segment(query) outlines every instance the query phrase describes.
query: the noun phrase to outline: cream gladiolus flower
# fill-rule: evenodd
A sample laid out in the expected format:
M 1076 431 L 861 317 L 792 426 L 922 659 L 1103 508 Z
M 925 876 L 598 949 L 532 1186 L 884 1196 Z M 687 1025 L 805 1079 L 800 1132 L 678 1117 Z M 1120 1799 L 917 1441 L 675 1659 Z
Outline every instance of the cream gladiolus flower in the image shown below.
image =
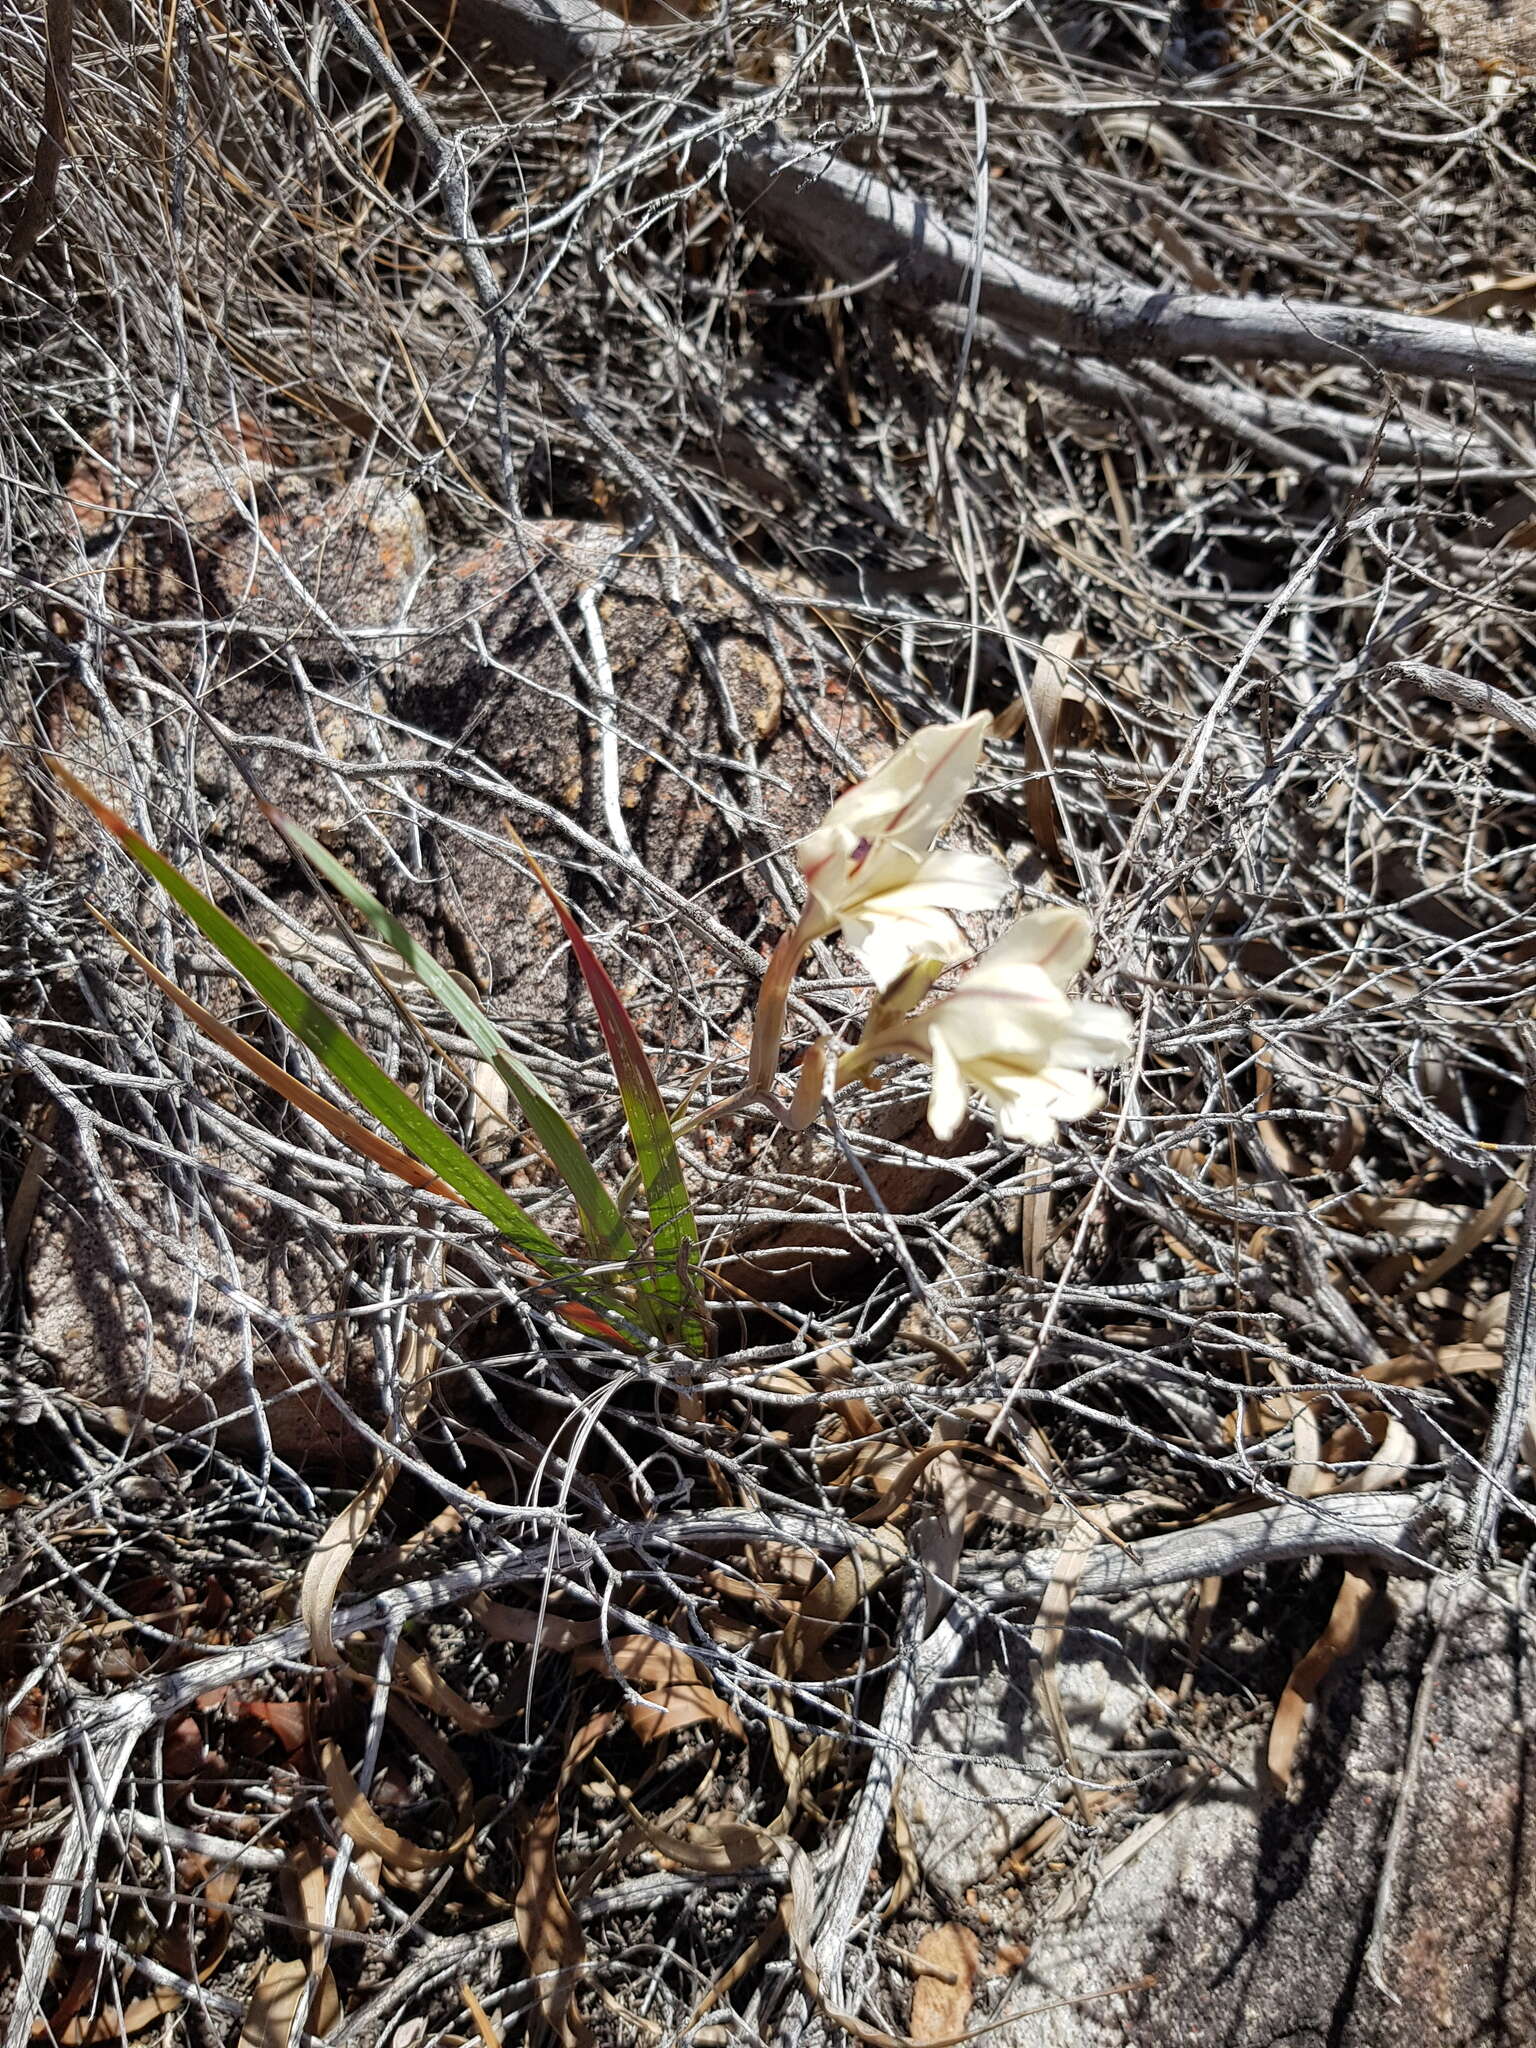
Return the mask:
M 1050 908 L 1023 917 L 986 952 L 958 987 L 918 1015 L 882 1024 L 840 1063 L 839 1080 L 853 1079 L 882 1056 L 904 1053 L 927 1061 L 933 1070 L 927 1122 L 940 1140 L 954 1136 L 964 1123 L 973 1091 L 982 1095 L 995 1112 L 1001 1135 L 1022 1145 L 1045 1145 L 1055 1140 L 1058 1124 L 1091 1115 L 1104 1101 L 1103 1091 L 1088 1077 L 1087 1068 L 1120 1065 L 1132 1054 L 1131 1018 L 1109 1006 L 1070 999 L 1065 991 L 1091 956 L 1093 936 L 1090 920 L 1076 909 Z
M 798 844 L 797 857 L 811 899 L 795 935 L 802 948 L 838 929 L 879 989 L 888 989 L 915 960 L 959 961 L 967 945 L 949 912 L 990 908 L 1005 895 L 1009 881 L 1001 865 L 987 857 L 962 851 L 933 851 L 933 841 L 952 821 L 975 778 L 990 717 L 984 712 L 966 721 L 923 729 L 911 736 L 879 770 L 835 801 L 819 827 Z
M 953 819 L 975 778 L 990 717 L 983 712 L 967 720 L 921 730 L 910 737 L 878 771 L 834 801 L 819 827 L 800 842 L 796 853 L 810 899 L 796 926 L 779 940 L 759 995 L 745 1092 L 758 1095 L 770 1087 L 778 1059 L 790 986 L 809 946 L 838 930 L 882 992 L 890 988 L 918 963 L 950 964 L 964 957 L 967 945 L 950 912 L 989 908 L 1005 895 L 1009 880 L 999 864 L 981 855 L 934 850 L 934 841 Z

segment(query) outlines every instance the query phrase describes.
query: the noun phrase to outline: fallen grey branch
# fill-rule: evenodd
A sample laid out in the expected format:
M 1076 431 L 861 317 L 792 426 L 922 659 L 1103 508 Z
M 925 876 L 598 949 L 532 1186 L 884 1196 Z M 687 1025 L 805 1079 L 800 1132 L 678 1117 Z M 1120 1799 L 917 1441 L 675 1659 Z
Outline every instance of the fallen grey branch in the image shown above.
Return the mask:
M 78 1722 L 58 1729 L 0 1762 L 0 1779 L 27 1769 L 72 1748 L 82 1738 L 99 1745 L 128 1739 L 128 1747 L 152 1727 L 182 1710 L 202 1691 L 234 1685 L 279 1668 L 310 1671 L 308 1626 L 298 1621 L 234 1647 L 220 1650 L 105 1697 L 80 1696 L 75 1703 Z M 491 1556 L 338 1608 L 334 1623 L 337 1640 L 382 1629 L 400 1629 L 421 1616 L 522 1580 L 535 1584 L 573 1571 L 596 1551 L 646 1553 L 655 1548 L 661 1533 L 653 1523 L 614 1523 L 598 1540 L 550 1543 L 538 1539 L 526 1548 L 507 1548 Z M 664 1539 L 671 1546 L 773 1539 L 838 1553 L 868 1539 L 867 1534 L 833 1515 L 780 1508 L 770 1515 L 732 1509 L 704 1513 L 669 1526 Z
M 1263 299 L 1165 291 L 1129 283 L 1061 280 L 1037 273 L 993 250 L 982 251 L 978 309 L 1002 325 L 1099 358 L 1207 356 L 1222 361 L 1264 360 L 1315 366 L 1343 364 L 1372 371 L 1460 381 L 1527 396 L 1536 394 L 1536 343 L 1472 325 L 1374 308 L 1288 305 Z M 949 227 L 922 202 L 826 149 L 799 149 L 776 137 L 760 137 L 732 147 L 718 141 L 694 144 L 695 161 L 713 149 L 734 202 L 752 207 L 756 225 L 767 228 L 841 278 L 861 276 L 894 259 L 893 295 L 921 306 L 961 302 L 972 274 L 976 248 L 972 236 Z
M 921 1640 L 927 1597 L 922 1575 L 912 1574 L 903 1605 L 898 1645 L 865 1775 L 846 1827 L 817 1859 L 820 1914 L 812 1949 L 826 2005 L 839 2009 L 845 2005 L 844 1960 L 873 1867 L 877 1866 L 898 1779 L 908 1757 L 919 1712 L 936 1675 L 941 1675 L 960 1654 L 968 1631 L 946 1616 L 931 1639 Z
M 1311 1556 L 1357 1554 L 1399 1571 L 1425 1570 L 1431 1562 L 1432 1498 L 1420 1492 L 1350 1496 L 1281 1505 L 1148 1539 L 1125 1550 L 1100 1545 L 1081 1577 L 1079 1596 L 1111 1601 L 1163 1586 Z M 307 1628 L 297 1622 L 232 1648 L 220 1650 L 103 1698 L 79 1697 L 74 1721 L 0 1762 L 0 1780 L 50 1760 L 85 1739 L 125 1758 L 137 1739 L 209 1689 L 236 1684 L 281 1667 L 309 1670 Z M 647 1553 L 661 1534 L 654 1523 L 615 1523 L 597 1544 L 549 1546 L 537 1541 L 338 1608 L 334 1622 L 337 1639 L 393 1628 L 521 1580 L 536 1584 L 569 1571 L 590 1551 Z M 771 1513 L 727 1508 L 689 1517 L 664 1531 L 669 1548 L 773 1540 L 841 1554 L 869 1536 L 840 1516 L 780 1507 Z M 967 1596 L 995 1606 L 1036 1598 L 1055 1570 L 1055 1546 L 1022 1553 L 1008 1574 L 962 1581 Z
M 393 1971 L 381 1988 L 359 2004 L 327 2038 L 330 2048 L 343 2048 L 347 2042 L 385 2038 L 389 2019 L 409 2010 L 412 2002 L 441 1985 L 460 1978 L 506 1949 L 522 1946 L 522 1932 L 516 1915 L 465 1934 L 431 1936 L 420 1954 Z M 744 1871 L 706 1872 L 694 1871 L 649 1874 L 571 1901 L 576 1917 L 584 1926 L 621 1913 L 646 1913 L 667 1902 L 697 1901 L 701 1893 L 781 1886 L 788 1881 L 782 1863 Z M 516 1988 L 532 1999 L 532 1987 L 523 1983 Z M 504 2006 L 498 2016 L 508 2018 Z
M 589 69 L 596 71 L 627 59 L 632 63 L 656 52 L 646 52 L 643 35 L 593 0 L 471 0 L 460 11 L 460 18 L 477 29 L 508 54 L 531 67 L 551 83 L 563 83 Z
M 131 1947 L 121 1939 L 91 1928 L 71 1926 L 67 1937 L 71 1948 L 111 1962 L 118 1971 L 138 1973 L 155 1989 L 163 1989 L 207 2015 L 220 2015 L 238 2024 L 244 2017 L 247 2001 L 227 1995 L 202 1984 L 193 1984 L 150 1954 Z M 0 1923 L 37 1932 L 42 1915 L 26 1908 L 0 1902 Z M 315 2036 L 306 2032 L 298 2038 L 297 2048 L 322 2048 Z M 34 2025 L 42 2026 L 36 2010 L 29 2015 Z
M 1527 703 L 1489 683 L 1466 678 L 1439 667 L 1413 660 L 1401 660 L 1384 666 L 1375 673 L 1375 683 L 1408 682 L 1422 690 L 1469 712 L 1497 719 L 1528 738 L 1536 739 L 1536 704 Z
M 274 1874 L 285 1868 L 292 1860 L 291 1850 L 282 1846 L 246 1842 L 180 1826 L 139 1808 L 125 1817 L 124 1824 L 128 1831 L 142 1840 L 167 1847 L 174 1852 L 197 1855 L 219 1865 Z
M 1515 479 L 1531 472 L 1512 463 L 1488 440 L 1427 420 L 1353 413 L 1337 407 L 1230 384 L 1195 384 L 1165 369 L 1140 364 L 1134 371 L 1004 330 L 992 321 L 978 321 L 974 352 L 1012 377 L 1060 391 L 1087 404 L 1175 422 L 1198 419 L 1247 446 L 1268 462 L 1335 475 L 1332 465 L 1315 459 L 1305 444 L 1321 445 L 1349 457 L 1349 473 L 1373 452 L 1384 462 L 1422 468 L 1433 466 L 1465 478 L 1472 475 Z M 959 332 L 959 319 L 945 310 L 933 314 L 928 325 L 947 337 Z
M 150 1701 L 136 1689 L 125 1697 L 127 1705 L 114 1713 L 102 1740 L 84 1725 L 66 1732 L 84 1737 L 84 1769 L 79 1775 L 75 1805 L 65 1837 L 53 1858 L 16 1982 L 15 2001 L 4 2038 L 4 2048 L 27 2048 L 38 2015 L 42 2012 L 49 1974 L 67 1925 L 73 1916 L 77 1931 L 87 1921 L 86 1902 L 94 1883 L 95 1864 L 103 1838 L 111 1826 L 115 1800 L 135 1746 L 155 1720 Z
M 1103 1543 L 1095 1550 L 1079 1581 L 1078 1597 L 1106 1601 L 1126 1598 L 1163 1587 L 1309 1557 L 1329 1555 L 1361 1556 L 1396 1572 L 1422 1572 L 1432 1567 L 1435 1515 L 1432 1495 L 1419 1493 L 1366 1494 L 1292 1502 L 1146 1539 L 1122 1550 Z M 1024 1554 L 1015 1568 L 993 1580 L 986 1590 L 967 1579 L 967 1589 L 998 1606 L 1035 1600 L 1051 1579 L 1057 1558 L 1054 1545 Z
M 890 296 L 925 311 L 968 305 L 1003 327 L 1091 357 L 1168 360 L 1197 355 L 1229 362 L 1257 360 L 1312 366 L 1335 365 L 1477 385 L 1518 395 L 1536 395 L 1536 342 L 1469 323 L 1391 311 L 1156 289 L 1128 282 L 1059 279 L 1037 272 L 983 245 L 979 258 L 974 235 L 950 227 L 923 201 L 825 147 L 799 145 L 770 129 L 749 137 L 694 136 L 681 155 L 694 176 L 722 177 L 733 203 L 767 231 L 843 282 L 863 280 L 890 264 Z M 474 17 L 507 56 L 560 83 L 588 71 L 608 78 L 624 62 L 634 84 L 665 91 L 660 46 L 587 0 L 476 0 Z

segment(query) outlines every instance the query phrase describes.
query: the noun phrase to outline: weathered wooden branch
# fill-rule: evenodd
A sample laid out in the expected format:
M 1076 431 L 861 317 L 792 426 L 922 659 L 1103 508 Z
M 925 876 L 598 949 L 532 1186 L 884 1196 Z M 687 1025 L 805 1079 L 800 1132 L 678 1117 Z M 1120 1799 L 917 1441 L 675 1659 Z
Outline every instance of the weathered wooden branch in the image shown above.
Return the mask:
M 1333 365 L 1461 383 L 1522 396 L 1536 396 L 1536 342 L 1482 326 L 1373 308 L 1164 290 L 1118 281 L 1060 279 L 1035 271 L 944 222 L 927 203 L 825 147 L 800 145 L 770 129 L 746 137 L 720 132 L 688 140 L 682 154 L 694 176 L 721 177 L 734 204 L 770 234 L 842 282 L 860 281 L 890 265 L 883 291 L 895 301 L 926 310 L 968 304 L 974 288 L 979 312 L 1003 328 L 1100 360 L 1206 358 L 1229 362 L 1260 360 L 1312 367 Z M 588 73 L 605 82 L 624 72 L 630 85 L 666 92 L 660 40 L 621 22 L 589 0 L 474 0 L 472 18 L 508 58 L 527 64 L 555 83 Z
M 1128 368 L 1103 362 L 1039 339 L 1004 330 L 993 321 L 977 321 L 972 352 L 1012 377 L 1055 390 L 1102 409 L 1180 422 L 1201 421 L 1250 448 L 1267 462 L 1332 475 L 1336 466 L 1310 453 L 1313 446 L 1338 452 L 1351 476 L 1365 457 L 1373 453 L 1384 463 L 1486 475 L 1523 474 L 1489 441 L 1473 432 L 1419 417 L 1376 416 L 1235 384 L 1191 381 L 1163 367 L 1143 364 Z M 930 315 L 928 325 L 945 336 L 958 335 L 963 325 L 960 313 L 946 309 Z
M 16 276 L 47 225 L 53 211 L 60 173 L 67 157 L 71 90 L 74 61 L 74 0 L 47 0 L 44 16 L 47 48 L 42 115 L 31 181 L 5 251 L 5 274 Z
M 1140 1540 L 1124 1550 L 1105 1544 L 1094 1552 L 1078 1583 L 1078 1597 L 1110 1601 L 1161 1587 L 1317 1555 L 1361 1555 L 1390 1570 L 1419 1571 L 1429 1568 L 1433 1552 L 1434 1500 L 1426 1491 L 1353 1495 L 1276 1506 Z M 0 1760 L 1 1781 L 89 1741 L 98 1749 L 130 1736 L 134 1740 L 185 1707 L 199 1692 L 244 1682 L 280 1667 L 309 1668 L 307 1625 L 295 1622 L 98 1697 L 77 1693 L 69 1722 Z M 513 1547 L 339 1607 L 334 1624 L 338 1639 L 406 1623 L 514 1583 L 542 1584 L 547 1573 L 572 1571 L 593 1549 L 644 1554 L 655 1533 L 651 1524 L 614 1524 L 601 1538 Z M 855 1544 L 859 1533 L 838 1516 L 782 1506 L 769 1515 L 732 1507 L 689 1516 L 668 1533 L 678 1546 L 782 1540 L 839 1555 Z M 1056 1570 L 1055 1546 L 1023 1552 L 1007 1586 L 967 1573 L 962 1582 L 968 1599 L 998 1607 L 1037 1598 Z M 628 1620 L 616 1611 L 614 1626 Z
M 1387 1570 L 1413 1574 L 1430 1569 L 1439 1541 L 1433 1497 L 1424 1491 L 1369 1493 L 1286 1503 L 1135 1541 L 1123 1550 L 1105 1543 L 1093 1551 L 1077 1585 L 1077 1598 L 1112 1602 L 1170 1586 L 1274 1564 L 1325 1555 L 1362 1557 Z M 1057 1567 L 1053 1546 L 1044 1546 L 1023 1554 L 1006 1584 L 985 1587 L 967 1577 L 966 1591 L 999 1607 L 1036 1601 Z
M 1387 664 L 1375 672 L 1374 685 L 1403 681 L 1473 714 L 1488 717 L 1506 725 L 1528 739 L 1536 740 L 1536 702 L 1522 700 L 1486 681 L 1467 677 L 1417 660 L 1406 659 Z
M 1473 325 L 1370 309 L 1167 291 L 1118 282 L 1065 281 L 1037 273 L 989 248 L 980 254 L 979 309 L 1001 325 L 1104 359 L 1207 357 L 1230 362 L 1260 359 L 1308 366 L 1349 365 L 1370 370 L 1473 383 L 1519 395 L 1536 395 L 1536 343 Z M 825 149 L 801 151 L 780 139 L 757 137 L 734 147 L 712 143 L 734 201 L 752 206 L 756 221 L 840 278 L 860 277 L 894 260 L 891 295 L 922 305 L 962 301 L 977 251 L 971 237 L 946 225 L 924 202 Z

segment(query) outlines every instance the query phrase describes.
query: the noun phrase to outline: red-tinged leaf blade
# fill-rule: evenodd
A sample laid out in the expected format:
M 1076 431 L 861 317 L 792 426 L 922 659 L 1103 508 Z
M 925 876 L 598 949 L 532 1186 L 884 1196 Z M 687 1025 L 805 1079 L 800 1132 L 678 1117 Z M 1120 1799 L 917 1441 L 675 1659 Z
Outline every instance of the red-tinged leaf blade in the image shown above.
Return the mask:
M 612 980 L 572 914 L 526 847 L 525 855 L 560 920 L 592 1000 L 617 1084 L 650 1215 L 653 1265 L 642 1277 L 641 1286 L 671 1309 L 672 1335 L 690 1349 L 702 1350 L 704 1337 L 693 1276 L 697 1258 L 698 1234 L 672 1125 L 645 1048 Z
M 552 1280 L 580 1295 L 593 1292 L 555 1243 L 487 1173 L 371 1057 L 303 988 L 116 812 L 97 798 L 56 761 L 51 769 L 63 786 L 88 808 L 150 878 L 157 882 L 275 1015 L 319 1059 L 334 1079 L 436 1177 L 444 1181 L 467 1203 L 493 1224 L 511 1244 Z M 608 1323 L 605 1315 L 596 1318 L 601 1334 L 632 1348 Z
M 481 1057 L 495 1065 L 577 1205 L 591 1252 L 605 1261 L 624 1261 L 637 1249 L 612 1197 L 595 1172 L 577 1134 L 535 1074 L 513 1053 L 483 1009 L 361 882 L 306 830 L 268 805 L 262 807 L 273 827 L 358 911 L 417 979 L 458 1023 Z

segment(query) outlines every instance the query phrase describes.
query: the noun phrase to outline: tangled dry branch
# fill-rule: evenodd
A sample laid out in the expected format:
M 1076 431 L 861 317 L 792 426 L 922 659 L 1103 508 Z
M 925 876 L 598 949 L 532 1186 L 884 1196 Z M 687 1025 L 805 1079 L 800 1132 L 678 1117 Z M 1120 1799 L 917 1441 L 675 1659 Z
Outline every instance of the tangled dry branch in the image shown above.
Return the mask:
M 946 1882 L 904 1799 L 947 1685 L 1072 1644 L 1071 1603 L 1158 1614 L 1169 1668 L 1185 1653 L 1175 1588 L 1224 1577 L 1199 1682 L 1249 1735 L 1314 1635 L 1321 1559 L 1439 1572 L 1481 1541 L 1527 1542 L 1528 1261 L 1516 1270 L 1531 1050 L 1533 505 L 1530 86 L 1294 10 L 1272 19 L 1077 7 L 741 5 L 632 25 L 581 0 L 487 0 L 440 16 L 257 0 L 245 11 L 95 9 L 0 24 L 0 197 L 13 272 L 4 309 L 4 1014 L 13 1493 L 5 1919 L 16 1932 L 13 2048 L 41 2013 L 68 2042 L 179 2012 L 219 2041 L 303 2022 L 337 2041 L 532 2023 L 625 2040 L 679 2032 L 712 2002 L 767 2040 L 831 2002 L 882 2039 L 901 2029 L 886 1947 Z M 789 842 L 898 729 L 983 708 L 997 715 L 976 825 L 1029 898 L 1081 902 L 1101 932 L 1094 992 L 1136 1013 L 1138 1058 L 1108 1115 L 1028 1154 L 973 1126 L 936 1158 L 916 1083 L 841 1099 L 815 1141 L 701 1132 L 690 1157 L 719 1291 L 715 1357 L 614 1360 L 525 1293 L 492 1240 L 430 1195 L 408 1202 L 327 1132 L 278 1108 L 117 962 L 92 904 L 224 1021 L 255 1030 L 240 992 L 48 790 L 41 754 L 65 754 L 270 943 L 555 1232 L 571 1228 L 536 1148 L 489 1113 L 449 1019 L 361 974 L 253 813 L 220 738 L 478 988 L 619 1185 L 629 1165 L 593 1035 L 506 826 L 554 865 L 642 1022 L 680 1119 L 736 1086 L 750 989 L 798 903 Z M 1068 1862 L 1172 1800 L 1206 1736 L 1166 1707 L 1131 1738 L 1132 1772 L 1061 1752 L 1027 1678 L 1029 1810 L 1060 1815 Z M 822 949 L 790 1039 L 841 1029 L 861 998 L 845 958 Z M 351 1536 L 323 1655 L 299 1603 L 307 1557 L 341 1524 Z M 809 1925 L 767 1839 L 806 1856 Z M 323 1093 L 327 1078 L 276 1033 L 268 1055 Z M 1257 1637 L 1273 1645 L 1253 1688 L 1225 1674 Z M 1524 1374 L 1493 1413 L 1506 1329 Z

